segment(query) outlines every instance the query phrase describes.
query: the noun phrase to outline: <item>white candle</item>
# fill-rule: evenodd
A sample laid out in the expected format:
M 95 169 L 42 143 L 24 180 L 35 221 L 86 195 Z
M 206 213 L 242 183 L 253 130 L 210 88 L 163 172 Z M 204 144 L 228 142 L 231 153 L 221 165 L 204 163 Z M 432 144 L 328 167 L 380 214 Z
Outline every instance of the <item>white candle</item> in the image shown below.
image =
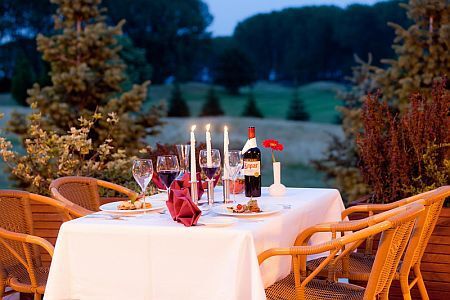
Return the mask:
M 229 141 L 228 128 L 226 125 L 224 128 L 224 168 L 224 174 L 223 178 L 225 179 L 229 179 L 229 175 L 228 171 L 229 161 L 228 153 L 229 149 Z
M 196 173 L 196 155 L 195 157 L 196 151 L 196 146 L 195 135 L 194 130 L 196 129 L 196 125 L 193 125 L 191 128 L 190 142 L 191 146 L 191 168 L 190 166 L 191 174 L 191 180 L 192 182 L 196 182 L 197 180 Z
M 207 167 L 212 167 L 212 159 L 211 142 L 210 125 L 211 124 L 207 124 L 206 127 L 206 141 L 207 159 Z

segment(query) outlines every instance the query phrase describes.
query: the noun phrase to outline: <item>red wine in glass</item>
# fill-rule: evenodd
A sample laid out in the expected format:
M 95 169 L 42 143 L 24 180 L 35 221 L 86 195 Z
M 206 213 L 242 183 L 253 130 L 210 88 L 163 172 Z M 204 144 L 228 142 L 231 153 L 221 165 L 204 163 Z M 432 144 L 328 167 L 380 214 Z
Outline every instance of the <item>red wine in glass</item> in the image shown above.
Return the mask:
M 204 173 L 207 177 L 207 178 L 211 180 L 211 178 L 212 180 L 217 171 L 219 167 L 202 167 L 203 174 Z
M 158 174 L 159 177 L 166 187 L 169 188 L 172 183 L 178 175 L 179 172 L 178 171 L 166 170 L 162 170 L 164 171 L 159 171 Z

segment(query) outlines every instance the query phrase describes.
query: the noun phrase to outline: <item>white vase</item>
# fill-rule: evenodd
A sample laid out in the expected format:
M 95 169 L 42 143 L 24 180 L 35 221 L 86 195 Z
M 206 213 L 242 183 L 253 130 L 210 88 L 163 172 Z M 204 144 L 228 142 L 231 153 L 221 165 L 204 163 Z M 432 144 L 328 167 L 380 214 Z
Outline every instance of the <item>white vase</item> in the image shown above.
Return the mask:
M 281 166 L 280 162 L 275 162 L 273 163 L 274 183 L 269 188 L 269 194 L 272 196 L 281 196 L 285 195 L 286 191 L 286 187 L 282 184 L 281 183 Z

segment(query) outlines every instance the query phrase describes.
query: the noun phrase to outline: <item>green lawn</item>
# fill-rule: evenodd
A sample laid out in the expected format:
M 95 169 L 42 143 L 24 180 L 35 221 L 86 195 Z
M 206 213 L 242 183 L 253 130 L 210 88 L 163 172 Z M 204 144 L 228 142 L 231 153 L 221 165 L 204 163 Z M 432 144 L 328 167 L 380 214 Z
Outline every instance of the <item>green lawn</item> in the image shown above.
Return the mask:
M 341 104 L 340 100 L 336 99 L 336 91 L 343 89 L 342 85 L 331 82 L 316 82 L 310 84 L 304 85 L 299 88 L 299 94 L 305 103 L 306 109 L 310 114 L 312 122 L 329 123 L 334 123 L 338 115 L 335 107 Z M 293 88 L 284 86 L 278 84 L 265 82 L 258 82 L 254 87 L 254 92 L 257 103 L 265 118 L 286 118 L 287 113 L 293 93 Z M 209 86 L 201 83 L 189 83 L 181 85 L 181 89 L 185 98 L 186 98 L 191 111 L 191 115 L 198 116 L 206 96 Z M 229 95 L 223 88 L 217 87 L 217 92 L 226 115 L 233 116 L 240 116 L 243 110 L 247 99 L 248 88 L 243 88 L 240 95 Z M 171 85 L 154 85 L 150 87 L 150 103 L 162 101 L 167 101 L 170 97 Z

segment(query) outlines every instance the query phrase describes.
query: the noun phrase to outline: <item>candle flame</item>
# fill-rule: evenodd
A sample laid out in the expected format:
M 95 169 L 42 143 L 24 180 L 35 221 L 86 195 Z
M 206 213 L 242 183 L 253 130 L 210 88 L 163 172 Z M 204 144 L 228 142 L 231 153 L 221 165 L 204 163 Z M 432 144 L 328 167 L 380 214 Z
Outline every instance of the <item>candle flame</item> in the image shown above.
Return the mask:
M 228 131 L 228 127 L 226 126 L 224 126 L 224 130 L 227 131 Z
M 210 126 L 212 125 L 208 124 L 206 126 L 206 130 L 209 131 L 210 130 Z
M 196 125 L 194 125 L 191 127 L 191 131 L 194 131 L 196 129 Z

